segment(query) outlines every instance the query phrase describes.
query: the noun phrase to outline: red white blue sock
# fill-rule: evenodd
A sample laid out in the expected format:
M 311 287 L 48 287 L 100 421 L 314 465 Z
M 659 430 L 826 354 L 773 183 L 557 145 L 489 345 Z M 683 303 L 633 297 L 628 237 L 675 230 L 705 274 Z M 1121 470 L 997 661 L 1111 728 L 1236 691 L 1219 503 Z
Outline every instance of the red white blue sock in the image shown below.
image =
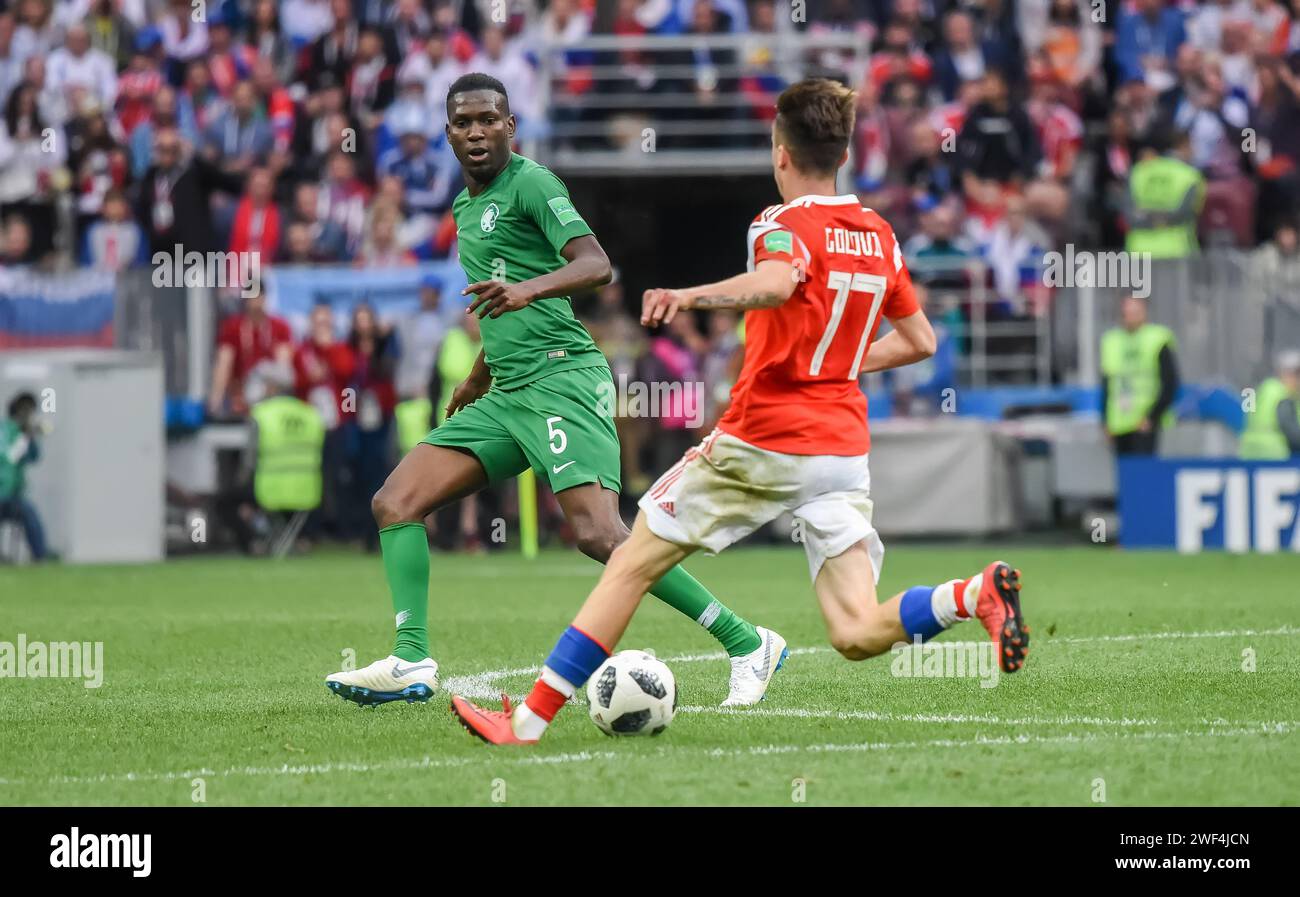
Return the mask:
M 531 692 L 512 715 L 512 726 L 515 736 L 524 740 L 538 740 L 560 709 L 576 692 L 608 657 L 610 652 L 598 642 L 571 625 L 562 635 L 548 658 Z
M 973 616 L 982 581 L 982 575 L 978 574 L 970 579 L 949 581 L 935 587 L 919 586 L 911 588 L 903 594 L 900 604 L 900 619 L 910 641 L 924 641 L 934 637 L 957 622 Z

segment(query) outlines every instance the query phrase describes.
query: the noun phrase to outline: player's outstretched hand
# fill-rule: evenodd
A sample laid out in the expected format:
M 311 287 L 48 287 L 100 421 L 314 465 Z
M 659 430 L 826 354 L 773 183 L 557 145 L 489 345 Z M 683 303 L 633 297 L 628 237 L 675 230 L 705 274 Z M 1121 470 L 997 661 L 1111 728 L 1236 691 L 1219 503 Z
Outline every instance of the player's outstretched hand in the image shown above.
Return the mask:
M 647 326 L 656 326 L 670 323 L 679 309 L 684 306 L 684 297 L 680 291 L 672 289 L 653 288 L 645 291 L 643 295 L 643 305 L 641 317 L 641 324 Z
M 490 387 L 490 380 L 484 381 L 471 376 L 456 387 L 446 408 L 446 417 L 450 418 L 455 413 L 462 408 L 471 404 L 487 392 Z
M 462 291 L 462 295 L 476 294 L 474 300 L 468 305 L 467 312 L 472 313 L 478 312 L 479 317 L 489 316 L 495 318 L 508 311 L 515 311 L 525 308 L 532 300 L 532 296 L 519 284 L 511 284 L 495 280 L 473 282 Z

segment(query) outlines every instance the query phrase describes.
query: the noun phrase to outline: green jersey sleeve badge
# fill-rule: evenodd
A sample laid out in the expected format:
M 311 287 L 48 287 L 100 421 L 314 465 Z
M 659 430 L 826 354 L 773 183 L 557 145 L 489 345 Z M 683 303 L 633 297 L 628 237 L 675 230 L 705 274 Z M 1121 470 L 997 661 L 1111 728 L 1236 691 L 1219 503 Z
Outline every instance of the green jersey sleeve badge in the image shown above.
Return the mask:
M 564 196 L 558 196 L 549 200 L 548 205 L 561 226 L 582 220 L 569 198 Z
M 788 231 L 775 230 L 767 233 L 763 239 L 763 247 L 767 252 L 793 254 L 792 239 L 792 234 Z

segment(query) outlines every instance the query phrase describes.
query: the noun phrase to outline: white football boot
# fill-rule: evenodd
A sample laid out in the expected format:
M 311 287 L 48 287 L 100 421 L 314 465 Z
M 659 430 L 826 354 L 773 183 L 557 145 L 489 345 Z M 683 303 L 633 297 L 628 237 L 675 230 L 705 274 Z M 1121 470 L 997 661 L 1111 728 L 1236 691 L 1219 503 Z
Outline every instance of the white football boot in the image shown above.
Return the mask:
M 438 688 L 438 664 L 429 657 L 412 664 L 392 655 L 357 670 L 336 672 L 326 677 L 326 686 L 346 700 L 370 707 L 394 701 L 426 702 Z
M 721 706 L 751 706 L 762 700 L 773 676 L 782 666 L 789 654 L 785 639 L 778 634 L 762 627 L 755 627 L 761 641 L 760 646 L 750 654 L 731 658 L 732 669 L 730 679 L 729 695 Z

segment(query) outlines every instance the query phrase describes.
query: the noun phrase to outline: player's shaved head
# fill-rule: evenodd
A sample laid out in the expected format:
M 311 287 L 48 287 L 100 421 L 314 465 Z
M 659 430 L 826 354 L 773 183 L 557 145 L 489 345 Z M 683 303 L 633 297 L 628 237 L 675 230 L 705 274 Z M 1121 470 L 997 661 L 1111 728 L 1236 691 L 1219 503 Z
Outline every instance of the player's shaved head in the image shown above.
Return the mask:
M 843 160 L 854 126 L 855 92 L 837 81 L 821 78 L 809 78 L 793 84 L 781 93 L 777 101 L 777 114 L 774 125 L 775 141 L 786 148 L 796 169 L 807 175 L 834 175 Z

